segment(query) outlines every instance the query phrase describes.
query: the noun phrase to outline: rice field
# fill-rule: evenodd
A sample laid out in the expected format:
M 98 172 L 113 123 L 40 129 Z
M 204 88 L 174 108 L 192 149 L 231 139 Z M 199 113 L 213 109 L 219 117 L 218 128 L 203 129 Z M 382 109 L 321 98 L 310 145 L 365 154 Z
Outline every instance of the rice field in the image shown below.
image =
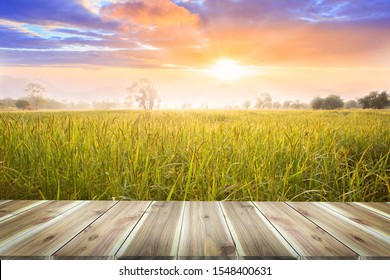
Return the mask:
M 225 200 L 291 201 L 388 201 L 390 186 L 390 113 L 386 111 L 300 111 L 247 111 L 106 111 L 70 112 L 16 112 L 0 113 L 0 199 L 51 199 L 72 200 L 81 199 L 112 200 L 200 200 L 204 201 Z

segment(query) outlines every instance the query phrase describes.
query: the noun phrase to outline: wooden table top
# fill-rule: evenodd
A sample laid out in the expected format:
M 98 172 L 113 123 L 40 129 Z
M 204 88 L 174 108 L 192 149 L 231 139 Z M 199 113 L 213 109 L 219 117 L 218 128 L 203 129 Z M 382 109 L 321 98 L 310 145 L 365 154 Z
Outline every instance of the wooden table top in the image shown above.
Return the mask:
M 13 201 L 0 201 L 0 259 L 390 259 L 390 203 L 291 202 L 194 202 L 174 201 L 170 202 L 156 201 L 74 201 L 17 200 Z

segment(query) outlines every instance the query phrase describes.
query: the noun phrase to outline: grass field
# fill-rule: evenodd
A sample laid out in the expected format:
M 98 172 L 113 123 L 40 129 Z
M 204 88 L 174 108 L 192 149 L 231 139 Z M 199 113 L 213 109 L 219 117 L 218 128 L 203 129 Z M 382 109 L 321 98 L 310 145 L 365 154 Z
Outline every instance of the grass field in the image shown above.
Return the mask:
M 0 199 L 106 199 L 165 200 L 238 200 L 353 201 L 388 201 L 390 186 L 390 114 L 386 111 L 248 111 L 101 111 L 79 112 L 18 112 L 0 113 Z

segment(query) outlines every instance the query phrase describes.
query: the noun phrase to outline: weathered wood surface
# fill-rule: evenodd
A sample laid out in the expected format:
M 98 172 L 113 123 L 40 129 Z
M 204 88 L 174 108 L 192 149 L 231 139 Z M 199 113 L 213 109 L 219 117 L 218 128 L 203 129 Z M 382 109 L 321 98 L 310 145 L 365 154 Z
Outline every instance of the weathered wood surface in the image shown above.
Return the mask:
M 231 257 L 236 259 L 237 255 L 233 240 L 230 234 L 229 230 L 218 202 L 192 202 L 187 204 L 186 202 L 180 240 L 178 257 L 186 259 L 197 258 L 221 258 L 226 259 Z
M 69 210 L 62 213 L 55 218 L 39 226 L 25 234 L 0 247 L 0 256 L 15 256 L 19 257 L 24 256 L 34 256 L 41 257 L 53 255 L 56 251 L 92 222 L 113 206 L 114 202 L 108 201 L 85 201 Z
M 81 203 L 81 201 L 47 201 L 42 203 L 28 211 L 23 212 L 19 214 L 17 218 L 4 220 L 4 221 L 0 223 L 0 246 L 1 246 L 13 240 L 47 222 L 55 218 L 63 212 L 67 210 L 72 208 Z
M 359 206 L 352 203 L 331 203 L 321 203 L 325 206 L 335 211 L 336 212 L 341 214 L 347 218 L 360 225 L 362 225 L 374 231 L 378 232 L 382 234 L 388 238 L 390 238 L 390 227 L 389 225 L 390 219 L 383 216 L 378 215 L 374 212 L 367 209 L 363 209 Z
M 390 251 L 390 240 L 381 235 L 376 233 L 356 222 L 318 203 L 298 202 L 288 202 L 288 204 L 308 219 L 320 227 L 324 229 L 342 243 L 349 247 L 360 256 L 367 258 L 385 257 L 389 255 Z M 389 222 L 383 221 L 389 227 Z
M 58 251 L 55 254 L 56 257 L 94 257 L 109 258 L 115 255 L 118 249 L 126 239 L 145 211 L 151 202 L 141 201 L 132 203 L 120 202 L 115 205 L 105 213 L 105 215 L 88 226 L 78 235 Z
M 117 254 L 118 257 L 124 259 L 147 259 L 151 258 L 172 259 L 177 256 L 178 247 L 184 207 L 184 202 L 180 202 L 153 202 L 140 220 L 138 225 L 130 235 Z
M 20 200 L 16 201 L 6 201 L 0 205 L 0 221 L 2 221 L 11 217 L 17 215 L 34 207 L 45 202 L 46 201 L 35 201 L 23 200 Z
M 298 259 L 327 258 L 370 259 L 381 258 L 390 259 L 390 204 L 382 203 L 252 202 L 184 202 L 116 201 L 0 201 L 0 258 L 55 259 L 204 259 Z
M 376 202 L 368 203 L 363 203 L 359 202 L 361 203 L 354 203 L 360 206 L 364 207 L 389 218 L 390 218 L 390 203 L 380 203 Z
M 358 257 L 356 253 L 340 242 L 322 228 L 313 223 L 296 211 L 292 210 L 287 204 L 282 204 L 275 202 L 264 202 L 262 203 L 255 203 L 256 205 L 265 216 L 275 227 L 293 248 L 297 251 L 300 256 L 312 258 L 336 258 L 340 257 L 347 258 L 356 258 Z
M 280 236 L 273 226 L 255 207 L 251 202 L 222 202 L 222 208 L 226 217 L 227 223 L 231 231 L 234 240 L 237 247 L 238 255 L 244 258 L 296 258 L 298 255 L 284 239 L 282 236 Z

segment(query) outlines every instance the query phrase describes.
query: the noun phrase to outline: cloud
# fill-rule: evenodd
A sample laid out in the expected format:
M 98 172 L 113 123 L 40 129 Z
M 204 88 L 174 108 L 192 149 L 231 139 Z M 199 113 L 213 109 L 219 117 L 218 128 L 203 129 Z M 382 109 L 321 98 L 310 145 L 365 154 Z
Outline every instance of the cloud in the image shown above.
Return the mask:
M 343 1 L 317 0 L 307 1 L 300 0 L 284 1 L 258 0 L 226 0 L 224 1 L 204 1 L 201 6 L 193 1 L 191 3 L 180 1 L 179 4 L 193 11 L 197 10 L 202 23 L 202 34 L 209 39 L 208 48 L 202 51 L 208 52 L 208 56 L 230 56 L 236 58 L 245 63 L 260 65 L 324 66 L 359 65 L 382 65 L 386 62 L 378 60 L 378 56 L 385 54 L 384 50 L 389 49 L 390 43 L 388 32 L 384 26 L 389 26 L 390 14 L 390 1 Z
M 0 41 L 0 48 L 7 49 L 39 51 L 47 50 L 52 51 L 56 50 L 61 51 L 76 49 L 92 50 L 93 49 L 98 50 L 100 47 L 102 50 L 133 49 L 139 49 L 140 47 L 139 43 L 120 39 L 110 35 L 104 35 L 92 32 L 83 32 L 66 29 L 55 29 L 51 31 L 47 31 L 48 33 L 59 34 L 63 33 L 68 35 L 64 37 L 59 37 L 53 36 L 49 38 L 43 38 L 38 35 L 40 34 L 32 34 L 19 29 L 15 29 L 0 25 L 0 36 L 3 40 Z
M 31 49 L 52 48 L 60 46 L 53 41 L 48 41 L 37 36 L 33 36 L 32 34 L 27 33 L 0 25 L 0 36 L 2 39 L 0 42 L 0 48 L 33 48 Z
M 138 1 L 133 1 L 122 3 L 116 3 L 102 7 L 100 13 L 104 19 L 121 22 L 120 29 L 120 33 L 125 36 L 136 37 L 144 43 L 159 47 L 173 47 L 179 45 L 190 45 L 196 43 L 199 39 L 199 27 L 200 21 L 198 15 L 192 13 L 184 7 L 180 6 L 169 0 L 155 0 L 153 1 L 142 0 Z
M 109 5 L 102 7 L 101 12 L 104 16 L 118 20 L 127 23 L 139 25 L 147 27 L 164 28 L 180 25 L 192 26 L 197 24 L 199 20 L 197 16 L 186 9 L 168 0 L 141 0 L 137 1 L 132 1 L 124 3 L 118 3 Z
M 51 1 L 43 0 L 33 0 L 29 1 L 19 0 L 2 0 L 0 3 L 0 18 L 19 22 L 39 24 L 59 24 L 71 26 L 81 26 L 93 28 L 109 29 L 114 27 L 116 23 L 102 21 L 100 17 L 86 8 L 77 0 L 49 0 Z
M 55 65 L 67 67 L 101 66 L 127 67 L 132 68 L 156 68 L 160 67 L 158 57 L 146 51 L 141 50 L 131 52 L 123 50 L 111 51 L 104 50 L 96 51 L 47 50 L 45 51 L 23 50 L 8 50 L 0 49 L 0 60 L 2 66 L 24 66 L 28 65 L 35 66 L 46 66 Z
M 300 20 L 304 18 L 311 19 L 310 22 L 358 22 L 362 21 L 365 22 L 372 20 L 376 21 L 377 19 L 388 20 L 390 16 L 390 1 L 386 0 L 360 1 L 362 0 L 349 1 L 341 0 L 298 0 L 284 1 L 262 0 L 216 0 L 214 1 L 209 0 L 205 1 L 201 1 L 201 6 L 199 1 L 176 1 L 180 5 L 187 8 L 192 11 L 196 10 L 205 21 L 223 18 L 240 19 L 241 22 L 245 17 L 248 21 L 259 20 L 271 21 Z
M 29 56 L 33 50 L 50 50 L 48 58 L 42 58 L 42 64 L 81 63 L 81 64 L 124 65 L 131 67 L 164 67 L 168 65 L 205 67 L 220 57 L 228 56 L 245 64 L 261 66 L 296 66 L 389 65 L 390 61 L 380 58 L 390 51 L 390 39 L 387 28 L 390 23 L 390 0 L 361 1 L 307 0 L 276 1 L 272 0 L 131 0 L 124 1 L 114 0 L 29 0 L 1 0 L 0 5 L 0 36 L 7 39 L 0 42 L 3 59 L 20 62 L 20 58 L 8 58 L 4 56 L 21 55 L 27 64 L 40 62 Z M 53 53 L 58 50 L 58 56 Z

